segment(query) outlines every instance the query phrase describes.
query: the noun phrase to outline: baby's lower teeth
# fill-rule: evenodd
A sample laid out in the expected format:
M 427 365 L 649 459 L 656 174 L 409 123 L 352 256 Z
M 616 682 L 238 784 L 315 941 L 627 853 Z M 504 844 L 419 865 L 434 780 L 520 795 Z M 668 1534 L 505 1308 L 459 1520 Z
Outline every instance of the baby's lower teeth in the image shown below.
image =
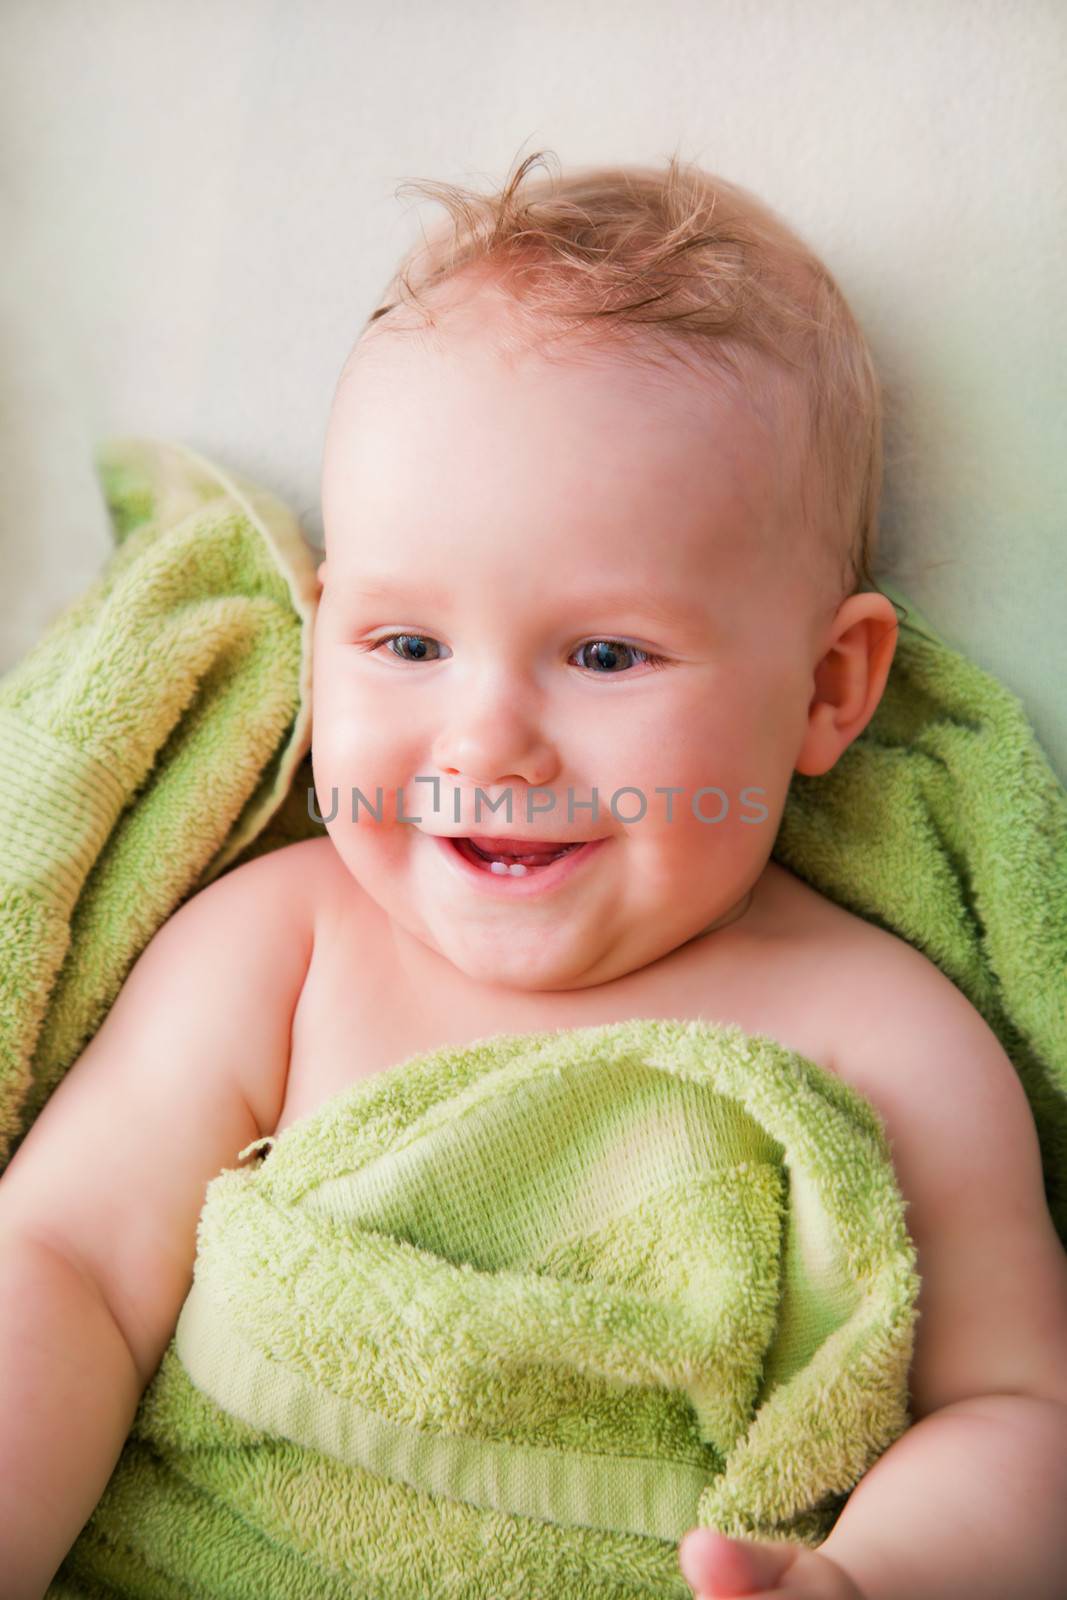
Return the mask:
M 534 866 L 541 867 L 548 865 L 561 857 L 557 855 L 548 857 L 527 857 L 525 863 L 521 860 L 505 861 L 501 859 L 496 859 L 489 862 L 490 870 L 498 875 L 509 874 L 515 876 L 525 875 L 530 867 Z

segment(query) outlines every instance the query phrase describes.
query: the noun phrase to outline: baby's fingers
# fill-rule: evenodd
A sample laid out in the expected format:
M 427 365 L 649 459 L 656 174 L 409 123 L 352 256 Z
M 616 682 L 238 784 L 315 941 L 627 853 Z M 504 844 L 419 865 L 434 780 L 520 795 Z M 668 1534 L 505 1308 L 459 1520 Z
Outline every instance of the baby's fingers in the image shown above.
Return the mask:
M 682 1572 L 699 1600 L 725 1600 L 729 1597 L 765 1594 L 776 1589 L 804 1548 L 793 1544 L 773 1544 L 731 1539 L 710 1528 L 694 1528 L 685 1535 L 679 1546 L 679 1559 Z
M 837 1563 L 819 1552 L 797 1543 L 758 1542 L 728 1538 L 712 1528 L 694 1528 L 687 1533 L 679 1545 L 679 1560 L 682 1573 L 698 1600 L 730 1600 L 734 1597 L 760 1596 L 767 1600 L 864 1600 L 860 1590 Z

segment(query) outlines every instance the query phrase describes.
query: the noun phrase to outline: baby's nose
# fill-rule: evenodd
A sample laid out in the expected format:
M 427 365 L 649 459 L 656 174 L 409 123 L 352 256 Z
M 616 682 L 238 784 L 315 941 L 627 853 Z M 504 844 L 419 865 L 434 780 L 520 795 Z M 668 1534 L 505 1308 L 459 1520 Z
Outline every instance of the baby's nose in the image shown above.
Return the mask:
M 445 775 L 485 787 L 496 785 L 538 786 L 549 783 L 559 768 L 558 754 L 550 740 L 525 717 L 492 714 L 469 718 L 443 732 L 434 743 L 434 761 Z

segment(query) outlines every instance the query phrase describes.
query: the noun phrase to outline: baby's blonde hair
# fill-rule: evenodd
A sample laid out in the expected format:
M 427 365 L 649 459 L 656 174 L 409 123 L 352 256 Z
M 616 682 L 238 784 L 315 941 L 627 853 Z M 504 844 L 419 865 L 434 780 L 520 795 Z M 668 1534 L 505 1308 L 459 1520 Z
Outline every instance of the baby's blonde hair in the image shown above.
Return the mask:
M 440 200 L 452 224 L 405 255 L 363 331 L 403 303 L 434 323 L 426 292 L 460 274 L 487 274 L 509 291 L 531 325 L 564 327 L 624 346 L 633 359 L 661 369 L 678 360 L 740 387 L 785 446 L 787 479 L 799 494 L 799 524 L 839 561 L 839 598 L 876 586 L 873 575 L 883 471 L 881 388 L 867 342 L 840 289 L 818 256 L 764 203 L 748 191 L 672 154 L 664 171 L 642 166 L 604 166 L 526 181 L 528 170 L 552 152 L 536 152 L 525 159 L 497 193 L 484 194 L 441 181 L 408 182 L 399 188 Z

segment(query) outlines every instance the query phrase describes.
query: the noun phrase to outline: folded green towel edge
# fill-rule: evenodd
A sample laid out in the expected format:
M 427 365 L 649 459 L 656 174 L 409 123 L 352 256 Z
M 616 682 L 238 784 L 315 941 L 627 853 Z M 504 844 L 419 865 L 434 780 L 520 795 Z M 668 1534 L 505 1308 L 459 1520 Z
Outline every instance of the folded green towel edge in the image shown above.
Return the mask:
M 294 611 L 300 619 L 301 650 L 298 689 L 299 705 L 289 738 L 276 755 L 273 779 L 255 805 L 248 807 L 224 845 L 198 879 L 196 889 L 205 887 L 223 872 L 261 832 L 289 796 L 295 775 L 311 744 L 313 631 L 318 604 L 317 566 L 314 553 L 303 534 L 297 516 L 278 495 L 231 469 L 227 470 L 185 443 L 156 435 L 139 433 L 111 435 L 99 442 L 93 455 L 99 479 L 106 483 L 108 471 L 125 457 L 139 459 L 146 445 L 158 452 L 162 461 L 170 454 L 184 460 L 219 487 L 242 511 L 263 539 L 288 587 Z M 111 519 L 116 540 L 129 530 L 120 514 Z

